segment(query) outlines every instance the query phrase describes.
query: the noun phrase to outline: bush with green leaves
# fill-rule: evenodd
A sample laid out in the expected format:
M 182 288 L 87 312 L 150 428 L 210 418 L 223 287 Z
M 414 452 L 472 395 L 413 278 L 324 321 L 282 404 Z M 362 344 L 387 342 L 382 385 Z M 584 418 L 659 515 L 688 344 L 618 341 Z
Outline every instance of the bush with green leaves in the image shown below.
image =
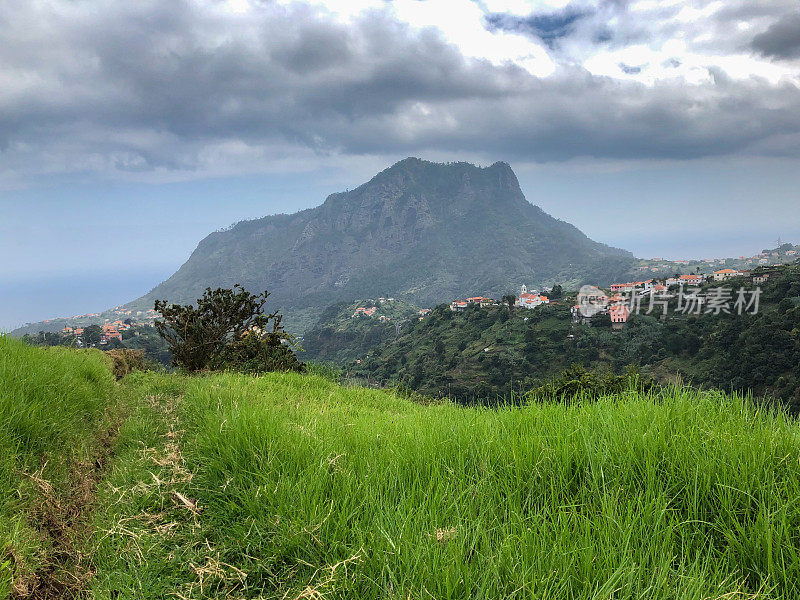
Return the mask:
M 218 288 L 214 291 L 209 287 L 195 305 L 170 305 L 165 301 L 156 299 L 155 310 L 161 313 L 163 320 L 156 320 L 155 327 L 168 345 L 173 357 L 173 364 L 190 372 L 228 370 L 234 370 L 253 373 L 271 371 L 303 371 L 303 366 L 292 351 L 293 337 L 285 331 L 281 323 L 282 317 L 277 311 L 268 314 L 263 310 L 270 293 L 252 294 L 238 284 L 232 289 Z
M 543 385 L 533 389 L 527 395 L 527 399 L 532 402 L 539 401 L 543 402 L 596 400 L 603 396 L 619 394 L 629 390 L 642 394 L 649 393 L 656 385 L 655 381 L 641 375 L 636 367 L 631 366 L 627 367 L 623 375 L 615 375 L 612 371 L 596 372 L 588 370 L 581 365 L 575 364 L 558 375 Z

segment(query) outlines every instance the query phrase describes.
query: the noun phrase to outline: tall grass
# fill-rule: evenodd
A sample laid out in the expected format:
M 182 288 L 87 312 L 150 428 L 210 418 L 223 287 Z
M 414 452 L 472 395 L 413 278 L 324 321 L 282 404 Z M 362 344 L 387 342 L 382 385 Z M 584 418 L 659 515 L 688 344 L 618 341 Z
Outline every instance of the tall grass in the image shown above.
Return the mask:
M 422 406 L 383 391 L 341 387 L 321 377 L 279 373 L 257 378 L 229 374 L 188 380 L 181 410 L 183 459 L 194 476 L 183 489 L 203 510 L 194 523 L 197 546 L 213 549 L 215 564 L 233 565 L 248 575 L 227 589 L 225 577 L 205 585 L 205 595 L 276 598 L 640 598 L 687 599 L 750 597 L 800 598 L 800 428 L 781 413 L 761 412 L 740 398 L 675 389 L 660 396 L 623 394 L 594 402 L 492 409 L 447 405 Z M 140 559 L 115 558 L 100 569 L 130 570 L 128 576 L 143 597 L 153 597 L 140 582 L 171 574 L 167 543 Z
M 35 568 L 41 553 L 42 541 L 28 515 L 34 486 L 32 475 L 40 482 L 47 482 L 57 491 L 66 481 L 69 462 L 84 453 L 111 398 L 114 382 L 107 361 L 99 351 L 78 351 L 62 348 L 33 348 L 8 337 L 0 336 L 0 599 L 9 593 L 13 577 L 22 570 Z

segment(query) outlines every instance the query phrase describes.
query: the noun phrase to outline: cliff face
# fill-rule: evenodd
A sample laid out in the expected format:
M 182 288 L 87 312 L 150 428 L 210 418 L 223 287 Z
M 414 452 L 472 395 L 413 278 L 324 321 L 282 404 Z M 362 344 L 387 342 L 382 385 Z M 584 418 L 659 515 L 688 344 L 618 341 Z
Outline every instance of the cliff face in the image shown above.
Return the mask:
M 410 157 L 396 164 L 354 190 L 330 195 L 321 206 L 291 215 L 278 215 L 241 223 L 203 239 L 187 262 L 171 277 L 133 305 L 151 305 L 155 297 L 183 303 L 195 300 L 205 287 L 230 286 L 240 282 L 252 291 L 269 289 L 274 303 L 289 314 L 304 309 L 319 309 L 337 302 L 384 295 L 406 298 L 420 305 L 430 305 L 468 294 L 498 295 L 516 290 L 520 284 L 541 285 L 556 282 L 601 282 L 628 271 L 634 257 L 629 253 L 594 242 L 571 225 L 551 217 L 525 199 L 510 165 L 500 162 L 484 169 L 465 163 L 437 164 Z

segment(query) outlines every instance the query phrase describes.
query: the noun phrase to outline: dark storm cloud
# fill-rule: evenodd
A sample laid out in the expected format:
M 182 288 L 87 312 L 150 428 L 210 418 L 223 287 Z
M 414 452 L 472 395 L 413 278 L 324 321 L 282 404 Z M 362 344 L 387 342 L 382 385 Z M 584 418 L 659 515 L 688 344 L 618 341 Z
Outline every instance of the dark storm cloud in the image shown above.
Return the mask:
M 754 49 L 764 56 L 779 59 L 790 59 L 800 57 L 800 11 L 786 15 L 772 25 L 765 31 L 753 37 L 752 45 Z
M 328 154 L 411 154 L 430 150 L 539 161 L 565 160 L 577 157 L 652 159 L 728 155 L 758 149 L 759 153 L 795 154 L 800 130 L 800 93 L 794 85 L 771 85 L 762 80 L 735 82 L 721 76 L 697 87 L 665 82 L 652 86 L 594 76 L 579 67 L 561 67 L 549 78 L 536 78 L 520 67 L 467 58 L 433 30 L 413 30 L 377 10 L 346 25 L 309 6 L 280 7 L 270 3 L 245 17 L 213 10 L 214 4 L 187 0 L 91 3 L 26 0 L 6 0 L 0 7 L 0 25 L 7 34 L 0 41 L 0 164 L 27 174 L 38 170 L 147 172 L 156 169 L 203 173 L 209 163 L 233 148 L 249 157 L 270 148 L 284 156 L 297 152 Z M 556 37 L 571 25 L 567 16 L 537 26 Z

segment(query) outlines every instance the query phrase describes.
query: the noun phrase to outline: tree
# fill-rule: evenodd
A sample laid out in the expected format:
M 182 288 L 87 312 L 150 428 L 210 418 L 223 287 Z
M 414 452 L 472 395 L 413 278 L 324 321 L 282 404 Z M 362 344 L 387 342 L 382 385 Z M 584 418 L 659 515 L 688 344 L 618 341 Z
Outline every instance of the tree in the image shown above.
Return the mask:
M 93 324 L 95 325 L 90 325 L 84 328 L 81 338 L 85 346 L 90 347 L 95 346 L 100 343 L 102 336 L 102 329 L 99 325 Z
M 502 302 L 506 304 L 511 308 L 515 305 L 517 298 L 515 295 L 511 294 L 507 295 L 502 296 Z
M 290 348 L 283 344 L 294 340 L 281 325 L 282 317 L 277 311 L 265 314 L 264 307 L 270 292 L 255 295 L 248 292 L 238 283 L 233 289 L 207 288 L 195 306 L 174 304 L 170 305 L 165 300 L 155 300 L 155 310 L 161 313 L 163 320 L 156 320 L 155 328 L 168 345 L 173 357 L 173 364 L 191 371 L 230 369 L 249 371 L 298 370 L 303 368 Z
M 612 323 L 610 316 L 606 313 L 597 313 L 591 317 L 590 321 L 592 328 L 605 328 L 610 327 Z
M 559 284 L 555 284 L 550 293 L 550 297 L 554 300 L 560 300 L 563 296 L 563 287 Z
M 40 331 L 37 335 L 28 334 L 22 335 L 22 340 L 29 345 L 40 346 L 74 346 L 76 339 L 74 335 L 65 335 L 60 333 Z

